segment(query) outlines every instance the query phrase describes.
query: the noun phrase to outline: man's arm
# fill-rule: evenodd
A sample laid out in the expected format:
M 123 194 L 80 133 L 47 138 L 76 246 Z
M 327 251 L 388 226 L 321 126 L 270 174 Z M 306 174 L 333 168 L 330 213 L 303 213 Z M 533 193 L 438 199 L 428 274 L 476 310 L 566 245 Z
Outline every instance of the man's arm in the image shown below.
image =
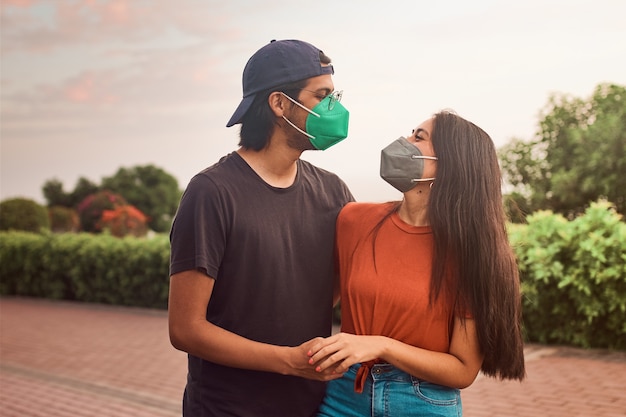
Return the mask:
M 197 270 L 189 270 L 171 276 L 170 283 L 168 317 L 170 341 L 175 348 L 206 360 L 226 366 L 291 375 L 318 380 L 329 380 L 342 376 L 331 372 L 319 373 L 309 363 L 307 354 L 312 344 L 322 339 L 314 339 L 296 347 L 277 346 L 250 340 L 230 332 L 211 323 L 206 320 L 206 311 L 214 287 L 214 279 Z

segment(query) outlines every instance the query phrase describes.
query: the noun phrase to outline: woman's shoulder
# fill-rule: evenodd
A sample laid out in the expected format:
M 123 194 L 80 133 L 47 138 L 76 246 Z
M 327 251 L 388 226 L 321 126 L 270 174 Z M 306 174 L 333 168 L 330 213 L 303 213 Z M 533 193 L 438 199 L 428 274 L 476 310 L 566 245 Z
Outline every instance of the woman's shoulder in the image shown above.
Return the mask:
M 346 221 L 357 220 L 361 221 L 369 219 L 379 219 L 389 212 L 392 208 L 394 204 L 393 202 L 383 203 L 361 202 L 350 202 L 344 206 L 339 215 L 342 221 Z

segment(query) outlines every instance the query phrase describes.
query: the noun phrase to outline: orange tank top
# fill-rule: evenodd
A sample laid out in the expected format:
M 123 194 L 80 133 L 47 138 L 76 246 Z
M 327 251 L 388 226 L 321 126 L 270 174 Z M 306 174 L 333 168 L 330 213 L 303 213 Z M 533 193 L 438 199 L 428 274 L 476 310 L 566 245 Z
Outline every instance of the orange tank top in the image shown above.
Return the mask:
M 442 294 L 431 306 L 429 300 L 433 243 L 431 227 L 417 227 L 404 223 L 396 213 L 387 218 L 378 230 L 374 246 L 374 229 L 391 209 L 392 203 L 375 204 L 369 203 L 348 203 L 340 213 L 337 222 L 337 248 L 341 288 L 342 332 L 360 335 L 383 335 L 417 347 L 440 352 L 448 352 L 455 309 Z

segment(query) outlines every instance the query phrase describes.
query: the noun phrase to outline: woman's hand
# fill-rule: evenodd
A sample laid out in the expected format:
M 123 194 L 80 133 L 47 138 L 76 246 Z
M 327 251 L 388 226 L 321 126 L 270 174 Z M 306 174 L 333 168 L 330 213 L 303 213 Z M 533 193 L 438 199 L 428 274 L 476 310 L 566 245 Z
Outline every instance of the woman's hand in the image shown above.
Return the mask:
M 448 352 L 433 351 L 413 346 L 385 336 L 371 336 L 340 333 L 325 339 L 319 338 L 312 340 L 307 351 L 310 366 L 320 373 L 345 373 L 353 364 L 379 359 L 418 378 L 442 385 L 462 389 L 468 387 L 475 379 L 482 365 L 483 357 L 479 347 L 474 320 L 455 318 L 451 340 Z
M 316 346 L 324 343 L 325 339 L 318 337 L 298 345 L 300 346 L 285 348 L 291 352 L 289 361 L 290 367 L 285 374 L 293 375 L 309 379 L 321 381 L 328 381 L 339 378 L 344 374 L 342 373 L 337 373 L 332 369 L 316 369 L 310 362 L 310 352 Z
M 379 358 L 383 351 L 388 339 L 382 336 L 373 336 L 357 335 L 345 333 L 339 333 L 330 337 L 320 340 L 312 346 L 308 353 L 309 359 L 309 364 L 315 367 L 316 372 L 327 372 L 332 370 L 336 373 L 342 374 L 348 370 L 348 368 L 354 364 L 369 361 Z

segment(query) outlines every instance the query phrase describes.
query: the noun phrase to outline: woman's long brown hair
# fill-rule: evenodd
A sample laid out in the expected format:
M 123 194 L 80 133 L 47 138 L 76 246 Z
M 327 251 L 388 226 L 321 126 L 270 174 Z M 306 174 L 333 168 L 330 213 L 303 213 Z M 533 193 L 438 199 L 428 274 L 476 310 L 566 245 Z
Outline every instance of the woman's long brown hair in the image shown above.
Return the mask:
M 484 374 L 505 379 L 523 379 L 525 375 L 522 328 L 519 272 L 514 253 L 508 241 L 501 188 L 502 184 L 501 175 L 494 145 L 489 135 L 477 126 L 453 113 L 445 111 L 435 114 L 433 130 L 431 134 L 434 151 L 438 158 L 436 176 L 430 195 L 428 212 L 434 240 L 434 251 L 431 298 L 440 296 L 451 271 L 453 281 L 456 285 L 457 315 L 463 318 L 468 310 L 475 321 L 478 339 L 484 360 L 481 370 Z

